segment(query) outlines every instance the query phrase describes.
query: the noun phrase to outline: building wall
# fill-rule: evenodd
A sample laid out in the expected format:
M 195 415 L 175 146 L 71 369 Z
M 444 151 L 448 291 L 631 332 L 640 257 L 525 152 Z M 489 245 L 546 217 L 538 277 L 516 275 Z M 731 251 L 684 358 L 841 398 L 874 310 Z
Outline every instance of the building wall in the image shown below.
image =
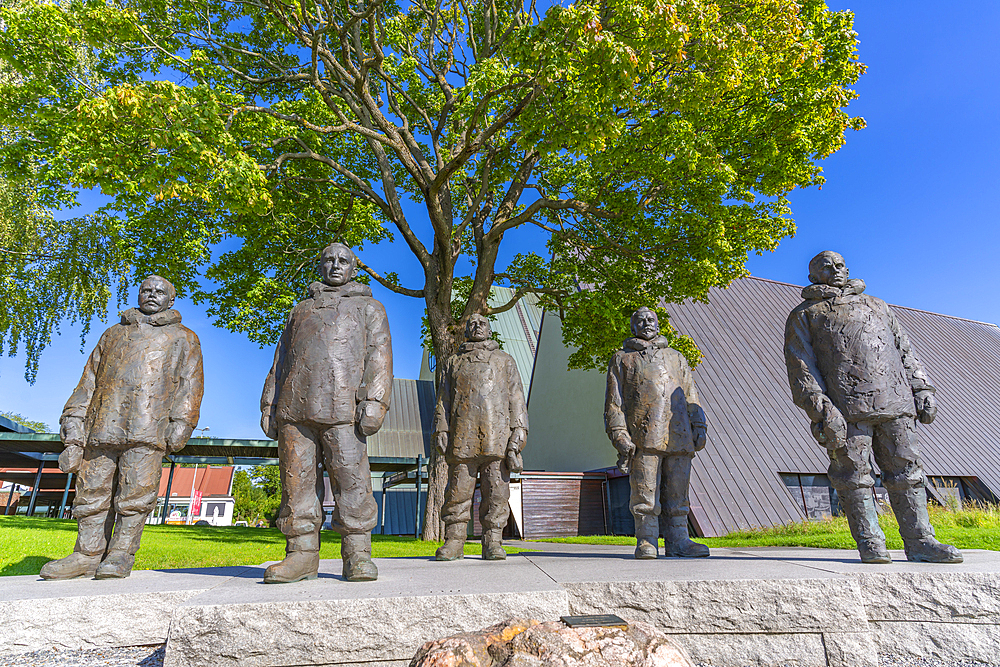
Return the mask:
M 525 470 L 554 472 L 563 471 L 581 472 L 615 466 L 617 453 L 606 436 L 603 419 L 603 405 L 606 382 L 605 372 L 593 370 L 566 370 L 570 350 L 562 344 L 561 320 L 556 314 L 546 312 L 543 318 L 537 358 L 528 402 L 529 416 L 529 430 L 527 444 L 523 456 Z

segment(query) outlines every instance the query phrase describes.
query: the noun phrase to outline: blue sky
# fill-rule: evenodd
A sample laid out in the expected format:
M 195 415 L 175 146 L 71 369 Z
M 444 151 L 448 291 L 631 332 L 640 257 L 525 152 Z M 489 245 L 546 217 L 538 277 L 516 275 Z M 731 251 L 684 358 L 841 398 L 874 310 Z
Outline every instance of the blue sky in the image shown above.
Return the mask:
M 755 276 L 804 284 L 808 259 L 821 250 L 834 249 L 844 254 L 852 276 L 866 279 L 869 292 L 895 304 L 993 323 L 1000 323 L 1000 303 L 996 291 L 1000 226 L 996 225 L 1000 148 L 1000 49 L 997 45 L 1000 5 L 992 0 L 942 2 L 866 0 L 854 2 L 827 2 L 833 9 L 853 9 L 861 39 L 860 56 L 869 68 L 856 87 L 861 96 L 849 107 L 852 114 L 866 117 L 868 128 L 848 134 L 846 146 L 823 163 L 828 183 L 821 189 L 802 190 L 790 196 L 798 235 L 784 241 L 774 253 L 749 259 L 748 267 Z M 185 324 L 201 336 L 207 384 L 200 425 L 215 437 L 261 438 L 258 423 L 260 390 L 274 353 L 213 326 L 201 307 L 178 300 Z M 66 325 L 42 358 L 37 382 L 32 387 L 23 380 L 24 358 L 0 358 L 0 410 L 17 412 L 55 427 L 63 405 L 77 381 L 86 357 L 100 333 L 91 334 L 82 353 L 78 329 Z M 414 378 L 420 370 L 419 332 L 422 302 L 393 294 L 375 285 L 375 295 L 385 303 L 392 327 L 396 376 Z M 392 265 L 408 285 L 418 286 L 419 268 L 409 252 L 384 245 L 367 247 L 359 254 L 374 266 Z M 538 247 L 543 238 L 529 230 L 515 241 L 519 247 Z M 508 258 L 516 249 L 512 244 L 506 248 Z M 95 333 L 108 325 L 94 324 Z

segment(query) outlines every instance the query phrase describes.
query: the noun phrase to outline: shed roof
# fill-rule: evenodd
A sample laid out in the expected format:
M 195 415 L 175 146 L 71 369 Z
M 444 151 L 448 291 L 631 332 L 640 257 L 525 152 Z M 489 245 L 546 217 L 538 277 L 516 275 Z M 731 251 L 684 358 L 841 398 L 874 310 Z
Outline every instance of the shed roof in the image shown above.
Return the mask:
M 433 381 L 394 378 L 390 406 L 382 427 L 375 435 L 367 437 L 369 458 L 415 458 L 419 456 L 429 457 L 430 451 L 430 443 L 435 402 Z
M 35 431 L 18 423 L 13 421 L 6 417 L 0 415 L 0 432 L 9 432 L 26 434 L 35 433 Z
M 668 306 L 673 326 L 692 337 L 706 356 L 695 372 L 695 381 L 710 424 L 710 445 L 696 457 L 691 486 L 693 509 L 706 535 L 723 534 L 740 528 L 788 522 L 802 518 L 802 513 L 785 488 L 777 472 L 825 473 L 829 461 L 825 451 L 812 439 L 805 414 L 791 401 L 783 355 L 784 325 L 789 312 L 801 302 L 800 286 L 757 278 L 737 280 L 727 289 L 711 289 L 708 303 L 685 302 Z M 1000 329 L 995 325 L 896 306 L 893 307 L 937 389 L 939 412 L 934 424 L 917 427 L 927 475 L 975 476 L 1000 496 L 1000 384 Z

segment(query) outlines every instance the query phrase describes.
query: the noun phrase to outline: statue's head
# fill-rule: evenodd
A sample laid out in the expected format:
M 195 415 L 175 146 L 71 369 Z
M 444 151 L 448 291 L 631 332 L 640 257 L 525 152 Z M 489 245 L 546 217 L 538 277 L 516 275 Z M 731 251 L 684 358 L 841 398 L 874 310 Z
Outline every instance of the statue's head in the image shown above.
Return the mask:
M 491 328 L 488 319 L 484 316 L 480 314 L 473 314 L 466 323 L 465 336 L 468 341 L 477 342 L 488 340 L 491 336 Z
M 657 315 L 654 311 L 647 307 L 643 306 L 636 310 L 632 315 L 630 319 L 631 329 L 634 336 L 648 341 L 659 335 L 660 329 Z
M 172 307 L 176 296 L 176 291 L 173 285 L 165 279 L 157 275 L 150 275 L 140 284 L 138 299 L 139 310 L 146 315 L 150 315 L 164 311 Z
M 358 263 L 357 258 L 353 251 L 344 244 L 335 242 L 324 248 L 319 261 L 319 272 L 322 280 L 325 284 L 333 286 L 341 286 L 352 280 L 356 276 Z
M 809 280 L 814 284 L 824 284 L 836 287 L 844 287 L 847 281 L 849 273 L 842 256 L 838 253 L 831 251 L 824 251 L 815 256 L 809 263 Z

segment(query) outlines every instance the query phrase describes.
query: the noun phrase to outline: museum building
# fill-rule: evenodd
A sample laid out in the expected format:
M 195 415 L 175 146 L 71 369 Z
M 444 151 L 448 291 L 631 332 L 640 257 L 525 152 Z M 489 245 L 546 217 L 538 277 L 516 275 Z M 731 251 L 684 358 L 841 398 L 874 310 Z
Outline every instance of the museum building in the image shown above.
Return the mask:
M 812 437 L 806 416 L 791 400 L 783 354 L 784 326 L 788 313 L 801 302 L 800 286 L 751 277 L 735 281 L 727 290 L 712 288 L 708 303 L 685 302 L 668 306 L 674 328 L 692 337 L 706 356 L 693 373 L 709 425 L 709 445 L 695 457 L 691 483 L 691 528 L 702 537 L 720 536 L 736 530 L 785 523 L 837 513 L 838 501 L 826 477 L 828 456 Z M 944 504 L 949 494 L 968 500 L 996 502 L 1000 489 L 1000 361 L 1000 330 L 996 325 L 897 306 L 893 307 L 936 387 L 940 409 L 934 424 L 917 427 L 931 497 Z M 530 433 L 524 457 L 526 469 L 552 471 L 609 471 L 609 485 L 614 485 L 616 453 L 605 435 L 603 422 L 604 374 L 596 371 L 566 371 L 569 350 L 562 344 L 560 319 L 551 312 L 543 315 L 529 398 Z M 614 494 L 606 494 L 610 522 L 631 524 L 621 511 Z
M 789 312 L 801 302 L 801 286 L 751 277 L 735 281 L 728 289 L 711 289 L 709 303 L 686 302 L 668 305 L 672 326 L 693 338 L 705 356 L 693 374 L 709 425 L 709 445 L 695 457 L 691 481 L 691 530 L 699 536 L 714 537 L 738 530 L 818 518 L 839 512 L 837 496 L 827 479 L 828 454 L 812 437 L 806 415 L 792 403 L 783 356 L 784 325 Z M 517 533 L 525 537 L 602 533 L 629 534 L 634 530 L 628 507 L 628 480 L 615 469 L 617 455 L 603 430 L 604 372 L 566 369 L 570 351 L 563 344 L 558 314 L 541 311 L 528 297 L 492 322 L 508 351 L 517 361 L 528 396 L 529 434 L 524 456 L 525 471 L 511 498 Z M 950 494 L 964 500 L 997 502 L 1000 491 L 1000 353 L 1000 329 L 995 325 L 908 308 L 893 307 L 937 389 L 939 412 L 933 425 L 917 425 L 931 500 L 945 504 Z M 433 360 L 425 357 L 421 379 L 433 379 Z M 510 291 L 497 287 L 493 300 L 503 304 Z M 877 480 L 875 494 L 884 494 Z

